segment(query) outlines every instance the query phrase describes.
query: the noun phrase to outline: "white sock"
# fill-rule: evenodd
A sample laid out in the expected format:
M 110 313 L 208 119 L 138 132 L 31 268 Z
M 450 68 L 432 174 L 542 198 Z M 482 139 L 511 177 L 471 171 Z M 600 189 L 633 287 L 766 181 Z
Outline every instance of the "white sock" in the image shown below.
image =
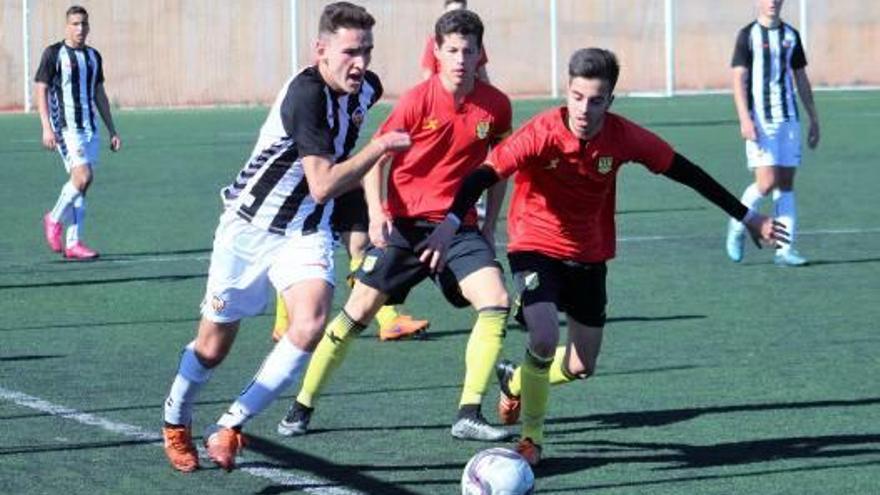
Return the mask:
M 191 342 L 182 351 L 177 375 L 173 382 L 168 396 L 165 402 L 164 413 L 165 422 L 176 425 L 190 425 L 192 421 L 192 414 L 195 397 L 204 385 L 210 378 L 212 370 L 203 366 L 196 356 L 194 350 L 195 342 Z
M 72 220 L 67 229 L 66 236 L 66 243 L 67 247 L 70 247 L 77 243 L 81 239 L 85 216 L 86 208 L 85 196 L 83 194 L 79 194 L 74 200 L 71 205 L 72 215 Z
M 282 338 L 276 345 L 264 361 L 260 369 L 251 382 L 242 392 L 226 413 L 222 415 L 216 424 L 228 428 L 238 428 L 251 418 L 261 412 L 277 398 L 287 387 L 291 385 L 308 363 L 311 357 L 311 353 L 300 350 L 290 342 L 289 338 Z
M 62 187 L 56 203 L 50 213 L 50 218 L 55 222 L 68 222 L 70 219 L 72 204 L 77 197 L 81 195 L 80 191 L 69 181 Z
M 777 189 L 773 191 L 773 198 L 775 206 L 775 217 L 778 222 L 782 224 L 789 233 L 790 244 L 781 244 L 777 251 L 781 252 L 785 252 L 789 250 L 794 246 L 796 238 L 797 219 L 795 197 L 794 191 L 788 191 L 782 192 Z
M 744 191 L 740 199 L 742 203 L 750 209 L 757 210 L 760 206 L 760 204 L 766 195 L 761 194 L 759 189 L 756 183 L 752 183 Z M 731 225 L 736 232 L 740 233 L 744 232 L 745 227 L 742 223 L 735 220 L 731 220 Z

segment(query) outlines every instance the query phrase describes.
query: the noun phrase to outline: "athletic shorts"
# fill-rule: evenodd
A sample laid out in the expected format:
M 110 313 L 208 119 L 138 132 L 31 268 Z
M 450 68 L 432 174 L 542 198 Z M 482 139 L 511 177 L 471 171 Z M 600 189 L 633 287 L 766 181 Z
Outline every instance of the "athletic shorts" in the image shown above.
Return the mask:
M 801 161 L 801 131 L 799 122 L 795 120 L 776 123 L 765 123 L 756 118 L 755 122 L 757 137 L 757 141 L 746 141 L 746 152 L 749 168 L 772 166 L 797 167 Z
M 74 167 L 87 164 L 93 168 L 97 165 L 100 146 L 100 139 L 99 134 L 88 134 L 74 130 L 65 130 L 56 134 L 56 148 L 61 156 L 68 174 Z
M 298 233 L 287 236 L 272 233 L 254 226 L 241 218 L 233 211 L 227 210 L 221 217 L 214 239 L 205 297 L 202 303 L 202 314 L 211 321 L 221 323 L 236 321 L 262 313 L 268 302 L 269 296 L 302 281 L 319 279 L 335 287 L 335 279 L 332 234 L 328 231 L 320 231 L 306 235 Z M 270 291 L 270 285 L 274 287 L 274 291 Z
M 501 269 L 492 249 L 476 227 L 463 227 L 454 235 L 447 252 L 445 269 L 438 274 L 431 274 L 427 265 L 419 260 L 420 252 L 416 250 L 438 224 L 425 221 L 399 219 L 394 221 L 394 227 L 386 248 L 369 247 L 361 265 L 355 273 L 355 278 L 365 284 L 376 289 L 389 296 L 387 304 L 400 304 L 404 302 L 410 290 L 424 279 L 430 277 L 442 291 L 446 299 L 456 307 L 468 307 L 471 303 L 461 294 L 459 282 L 472 273 L 486 267 L 495 267 Z
M 559 311 L 565 312 L 569 317 L 582 324 L 594 327 L 601 327 L 605 325 L 607 300 L 606 285 L 607 268 L 605 262 L 593 263 L 583 263 L 553 258 L 539 252 L 509 252 L 508 257 L 513 277 L 515 290 L 514 313 L 517 320 L 524 325 L 523 308 L 533 304 L 547 302 L 554 303 Z
M 349 232 L 367 232 L 369 224 L 368 210 L 363 189 L 358 188 L 343 194 L 335 199 L 333 211 L 331 218 L 331 223 L 333 231 L 338 233 Z

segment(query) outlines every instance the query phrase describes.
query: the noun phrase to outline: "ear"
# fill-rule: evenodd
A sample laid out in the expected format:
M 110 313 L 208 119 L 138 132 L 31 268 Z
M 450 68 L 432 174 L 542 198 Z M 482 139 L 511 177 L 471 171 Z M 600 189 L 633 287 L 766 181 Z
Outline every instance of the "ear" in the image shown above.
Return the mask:
M 611 94 L 609 98 L 609 100 L 606 110 L 611 108 L 612 105 L 615 99 L 615 95 L 613 94 Z
M 323 39 L 319 36 L 315 41 L 313 45 L 313 59 L 317 62 L 319 62 L 326 58 L 327 46 L 326 40 Z

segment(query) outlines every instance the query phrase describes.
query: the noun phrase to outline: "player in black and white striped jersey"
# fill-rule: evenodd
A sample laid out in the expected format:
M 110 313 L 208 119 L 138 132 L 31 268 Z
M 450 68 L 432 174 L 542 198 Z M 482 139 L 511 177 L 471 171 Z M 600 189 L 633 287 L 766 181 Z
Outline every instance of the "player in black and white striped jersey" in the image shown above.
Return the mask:
M 361 178 L 384 154 L 409 148 L 410 140 L 407 133 L 391 132 L 379 136 L 349 159 L 366 112 L 382 94 L 379 78 L 366 70 L 371 60 L 373 18 L 364 8 L 340 1 L 324 8 L 315 49 L 317 63 L 289 80 L 276 98 L 251 157 L 225 195 L 230 201 L 222 214 L 215 235 L 202 314 L 196 338 L 183 349 L 177 374 L 165 403 L 163 431 L 167 456 L 174 469 L 190 472 L 198 467 L 198 457 L 190 431 L 195 397 L 230 350 L 242 318 L 263 312 L 272 285 L 281 294 L 293 318 L 285 338 L 279 340 L 253 379 L 217 423 L 216 430 L 204 436 L 209 455 L 222 469 L 232 469 L 244 441 L 240 431 L 245 422 L 268 406 L 305 368 L 322 334 L 331 305 L 335 281 L 330 221 L 334 198 L 359 184 Z
M 104 88 L 103 62 L 99 52 L 85 43 L 90 30 L 88 14 L 83 7 L 75 5 L 67 9 L 65 39 L 46 48 L 43 54 L 36 76 L 36 99 L 42 127 L 42 142 L 45 147 L 58 151 L 71 178 L 62 188 L 55 205 L 43 218 L 44 234 L 51 250 L 63 253 L 67 259 L 88 259 L 98 257 L 97 253 L 84 245 L 81 239 L 86 207 L 85 196 L 91 182 L 93 169 L 97 164 L 100 142 L 96 116 L 96 109 L 110 133 L 110 149 L 117 152 L 121 146 L 121 141 L 115 129 L 108 100 Z M 64 223 L 68 224 L 66 242 L 62 243 L 62 231 Z
M 757 209 L 761 200 L 771 193 L 775 204 L 775 216 L 790 234 L 791 243 L 782 245 L 776 250 L 775 263 L 784 266 L 801 266 L 808 262 L 794 248 L 796 236 L 797 218 L 793 187 L 795 172 L 801 161 L 801 133 L 795 87 L 810 119 L 808 146 L 813 150 L 819 143 L 819 124 L 810 83 L 805 70 L 807 63 L 801 39 L 797 30 L 782 21 L 780 16 L 783 0 L 757 0 L 758 18 L 739 31 L 731 65 L 734 73 L 733 90 L 742 136 L 746 141 L 746 151 L 749 167 L 755 173 L 755 182 L 747 187 L 740 200 L 751 209 Z M 731 220 L 729 224 L 726 245 L 727 254 L 736 263 L 743 258 L 745 228 L 741 223 Z

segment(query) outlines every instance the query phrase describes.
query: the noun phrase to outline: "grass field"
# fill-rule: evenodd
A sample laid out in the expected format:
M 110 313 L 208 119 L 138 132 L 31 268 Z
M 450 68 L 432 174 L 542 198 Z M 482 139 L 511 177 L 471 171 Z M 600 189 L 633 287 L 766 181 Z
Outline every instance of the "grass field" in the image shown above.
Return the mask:
M 318 406 L 309 436 L 283 440 L 273 432 L 294 390 L 247 427 L 252 439 L 242 470 L 229 474 L 210 468 L 186 476 L 172 471 L 164 459 L 159 440 L 163 400 L 176 368 L 179 350 L 193 335 L 220 203 L 216 192 L 231 179 L 249 153 L 266 109 L 221 109 L 190 111 L 118 111 L 115 116 L 125 144 L 121 154 L 104 153 L 90 196 L 86 237 L 104 256 L 95 263 L 65 263 L 44 246 L 39 217 L 53 203 L 64 178 L 58 157 L 40 149 L 37 117 L 0 114 L 0 219 L 0 493 L 283 493 L 456 494 L 462 467 L 471 455 L 489 444 L 456 442 L 449 435 L 462 377 L 464 347 L 474 314 L 437 303 L 438 294 L 431 285 L 418 288 L 407 303 L 410 312 L 433 321 L 429 340 L 379 344 L 373 328 L 364 333 Z M 880 116 L 880 92 L 817 93 L 823 132 L 820 150 L 808 152 L 797 182 L 801 232 L 799 248 L 813 263 L 799 270 L 774 267 L 770 251 L 749 250 L 741 266 L 729 262 L 723 253 L 724 215 L 690 191 L 633 165 L 621 174 L 618 205 L 619 253 L 610 265 L 608 330 L 598 373 L 587 382 L 553 389 L 544 465 L 537 470 L 539 493 L 669 494 L 876 493 L 880 484 L 880 239 L 877 121 Z M 702 96 L 670 99 L 619 99 L 614 108 L 659 133 L 738 195 L 749 181 L 730 96 Z M 245 322 L 235 348 L 199 399 L 195 432 L 214 420 L 250 378 L 269 348 L 269 314 Z M 510 330 L 503 355 L 518 360 L 523 352 L 524 333 Z M 517 102 L 518 121 L 551 104 L 545 101 Z M 494 420 L 495 384 L 483 410 Z

